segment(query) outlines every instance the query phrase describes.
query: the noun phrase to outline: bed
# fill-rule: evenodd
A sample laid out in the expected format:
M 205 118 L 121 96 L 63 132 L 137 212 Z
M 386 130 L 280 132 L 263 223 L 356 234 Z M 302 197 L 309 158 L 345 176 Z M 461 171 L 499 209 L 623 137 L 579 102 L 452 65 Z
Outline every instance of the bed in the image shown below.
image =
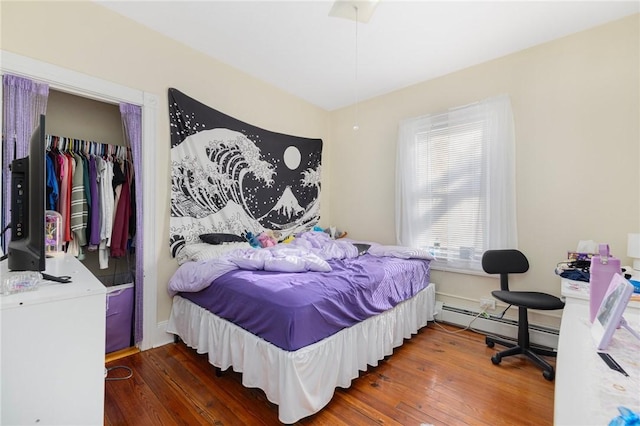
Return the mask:
M 223 370 L 230 368 L 241 373 L 243 386 L 261 388 L 270 401 L 278 405 L 279 421 L 290 424 L 319 411 L 331 400 L 336 387 L 348 388 L 355 377 L 369 365 L 374 366 L 433 319 L 435 306 L 435 286 L 429 280 L 430 254 L 420 250 L 345 240 L 333 240 L 324 233 L 310 231 L 298 235 L 293 242 L 263 249 L 250 248 L 241 243 L 226 244 L 212 249 L 206 245 L 181 260 L 182 264 L 170 280 L 169 288 L 174 300 L 166 331 L 176 335 L 199 353 L 206 353 L 211 364 Z

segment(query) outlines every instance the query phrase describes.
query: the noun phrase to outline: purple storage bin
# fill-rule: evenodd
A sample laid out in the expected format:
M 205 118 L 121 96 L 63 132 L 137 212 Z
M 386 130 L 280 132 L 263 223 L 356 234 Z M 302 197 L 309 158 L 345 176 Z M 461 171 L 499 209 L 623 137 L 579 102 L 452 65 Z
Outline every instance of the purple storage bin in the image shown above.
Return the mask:
M 133 311 L 134 288 L 132 283 L 111 287 L 107 287 L 106 312 L 106 353 L 117 351 L 131 346 Z

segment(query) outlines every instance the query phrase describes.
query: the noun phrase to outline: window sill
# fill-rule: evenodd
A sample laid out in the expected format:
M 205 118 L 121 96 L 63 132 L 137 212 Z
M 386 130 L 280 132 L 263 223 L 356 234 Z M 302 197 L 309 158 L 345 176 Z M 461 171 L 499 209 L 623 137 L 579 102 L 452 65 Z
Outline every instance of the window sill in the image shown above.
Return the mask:
M 490 275 L 480 270 L 474 270 L 458 268 L 454 266 L 449 266 L 436 263 L 438 262 L 433 262 L 430 269 L 445 272 L 463 274 L 477 276 L 486 277 L 490 276 Z

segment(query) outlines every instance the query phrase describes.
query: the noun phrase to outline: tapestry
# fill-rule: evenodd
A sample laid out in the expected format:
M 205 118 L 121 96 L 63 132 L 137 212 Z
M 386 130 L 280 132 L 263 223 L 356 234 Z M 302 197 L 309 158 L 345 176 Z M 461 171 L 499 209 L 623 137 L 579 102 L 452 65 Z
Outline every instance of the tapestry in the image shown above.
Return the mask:
M 266 230 L 278 231 L 281 239 L 312 228 L 319 222 L 319 207 L 322 140 L 298 137 L 265 130 L 233 118 L 205 105 L 175 89 L 169 88 L 169 103 L 171 158 L 171 201 L 170 234 L 171 253 L 174 257 L 184 245 L 201 242 L 198 235 L 209 233 L 224 233 L 246 236 L 249 232 L 256 236 Z

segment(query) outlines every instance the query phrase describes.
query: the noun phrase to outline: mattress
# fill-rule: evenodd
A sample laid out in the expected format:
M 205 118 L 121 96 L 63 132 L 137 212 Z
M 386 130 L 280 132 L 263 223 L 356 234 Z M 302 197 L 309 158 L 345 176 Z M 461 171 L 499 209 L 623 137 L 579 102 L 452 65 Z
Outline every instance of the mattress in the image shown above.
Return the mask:
M 429 261 L 425 259 L 382 257 L 365 254 L 354 258 L 334 259 L 329 261 L 331 271 L 294 273 L 265 271 L 233 270 L 217 278 L 206 288 L 197 292 L 180 292 L 180 296 L 286 351 L 294 351 L 319 341 L 355 324 L 393 308 L 401 302 L 413 297 L 429 285 Z
M 166 332 L 178 335 L 186 345 L 207 356 L 211 364 L 224 370 L 230 368 L 242 374 L 242 382 L 245 387 L 262 389 L 270 402 L 278 405 L 279 419 L 282 423 L 290 424 L 319 411 L 330 401 L 337 387 L 348 388 L 354 379 L 369 366 L 377 366 L 379 360 L 393 353 L 393 349 L 401 345 L 421 328 L 435 317 L 435 285 L 432 283 L 411 299 L 401 302 L 393 308 L 342 330 L 318 342 L 295 351 L 285 351 L 182 297 L 175 296 Z

